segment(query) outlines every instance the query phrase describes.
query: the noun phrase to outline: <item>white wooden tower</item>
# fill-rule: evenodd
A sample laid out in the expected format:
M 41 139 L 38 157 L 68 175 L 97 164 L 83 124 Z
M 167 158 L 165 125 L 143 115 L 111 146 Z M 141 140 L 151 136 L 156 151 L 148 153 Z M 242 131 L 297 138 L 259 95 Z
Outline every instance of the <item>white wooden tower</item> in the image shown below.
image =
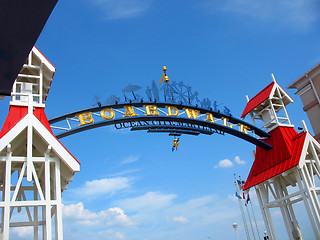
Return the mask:
M 293 206 L 295 204 L 302 201 L 306 209 L 316 239 L 320 239 L 320 205 L 318 196 L 320 192 L 320 144 L 308 131 L 306 126 L 302 120 L 303 130 L 300 134 L 294 129 L 285 110 L 285 106 L 293 101 L 275 81 L 249 101 L 243 114 L 244 118 L 248 113 L 254 120 L 258 119 L 263 121 L 263 127 L 270 133 L 271 137 L 265 141 L 274 147 L 270 150 L 266 151 L 257 147 L 255 155 L 255 160 L 251 169 L 244 188 L 247 192 L 253 186 L 256 192 L 269 239 L 274 240 L 278 239 L 270 210 L 273 208 L 280 208 L 289 239 L 303 239 Z M 278 117 L 277 112 L 280 108 L 285 112 L 284 116 Z
M 67 189 L 67 185 L 73 178 L 74 173 L 80 171 L 80 164 L 55 137 L 52 132 L 44 111 L 45 103 L 55 71 L 54 67 L 41 53 L 37 48 L 33 47 L 14 84 L 11 96 L 9 112 L 0 133 L 0 189 L 2 193 L 0 197 L 1 219 L 1 239 L 6 240 L 14 238 L 13 228 L 31 228 L 33 232 L 33 239 L 54 239 L 59 240 L 63 239 L 61 194 L 63 190 Z
M 249 100 L 248 96 L 246 96 L 248 102 L 243 113 L 241 117 L 244 118 L 248 113 L 251 117 L 254 125 L 256 125 L 256 120 L 260 120 L 264 124 L 260 127 L 268 132 L 279 126 L 292 126 L 286 108 L 288 104 L 293 102 L 292 98 L 279 86 L 275 79 L 272 73 L 273 82 L 266 87 L 258 94 Z

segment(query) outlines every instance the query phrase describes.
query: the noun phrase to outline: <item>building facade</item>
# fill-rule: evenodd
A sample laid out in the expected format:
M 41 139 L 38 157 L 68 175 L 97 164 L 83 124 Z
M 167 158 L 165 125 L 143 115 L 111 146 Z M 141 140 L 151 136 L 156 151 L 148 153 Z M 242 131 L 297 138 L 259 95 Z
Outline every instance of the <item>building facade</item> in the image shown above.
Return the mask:
M 313 129 L 315 137 L 319 142 L 320 138 L 320 82 L 320 63 L 319 63 L 308 71 L 287 87 L 287 88 L 292 89 L 297 89 L 296 95 L 299 95 L 304 105 L 303 110 L 307 113 L 308 117 Z

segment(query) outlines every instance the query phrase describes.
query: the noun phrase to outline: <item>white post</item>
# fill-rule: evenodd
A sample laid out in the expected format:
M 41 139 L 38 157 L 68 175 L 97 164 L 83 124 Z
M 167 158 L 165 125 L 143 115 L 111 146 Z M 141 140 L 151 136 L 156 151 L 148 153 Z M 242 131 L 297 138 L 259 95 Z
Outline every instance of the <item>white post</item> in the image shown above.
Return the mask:
M 247 204 L 246 207 L 247 211 L 250 224 L 251 230 L 253 234 L 253 238 L 256 239 L 256 238 L 252 224 L 251 218 L 250 215 Z
M 4 192 L 5 190 L 4 197 L 4 205 L 5 205 L 3 209 L 4 213 L 3 226 L 2 233 L 2 240 L 9 240 L 9 232 L 10 212 L 10 202 L 11 182 L 11 166 L 12 160 L 11 158 L 12 154 L 11 150 L 11 146 L 12 145 L 8 144 L 7 149 L 6 166 L 5 173 L 5 177 Z
M 246 233 L 247 237 L 248 240 L 251 240 L 250 235 L 249 233 L 247 224 L 243 208 L 241 200 L 238 198 L 239 205 L 241 212 L 242 217 L 245 228 Z M 236 191 L 238 194 L 239 190 L 238 192 L 238 187 L 236 178 L 235 177 L 235 183 Z
M 251 199 L 250 201 L 251 208 L 253 215 L 254 219 L 256 228 L 258 235 L 258 239 L 261 239 L 258 227 L 255 215 L 252 204 Z
M 56 159 L 55 164 L 55 189 L 57 205 L 56 208 L 56 239 L 59 240 L 63 240 L 63 234 L 62 215 L 62 210 L 61 191 L 61 183 L 60 179 L 61 171 L 60 167 L 61 167 L 60 163 L 60 159 Z
M 261 206 L 263 209 L 262 214 L 266 216 L 265 217 L 267 221 L 264 222 L 266 222 L 268 234 L 270 238 L 270 240 L 277 240 L 276 232 L 275 231 L 274 226 L 268 206 L 265 206 L 265 204 L 269 202 L 268 199 L 268 189 L 265 189 L 264 185 L 262 184 L 258 184 L 260 185 L 259 192 L 262 195 L 259 195 L 258 199 L 260 198 L 259 203 L 261 200 L 262 205 Z
M 38 219 L 38 206 L 34 206 L 34 240 L 38 240 L 38 228 L 39 230 L 38 224 L 39 226 Z M 35 182 L 34 184 L 34 200 L 35 202 L 38 198 L 37 189 Z
M 290 214 L 292 218 L 294 231 L 297 233 L 299 232 L 300 235 L 300 230 L 298 222 L 295 215 L 294 210 L 292 206 L 292 204 L 290 200 L 291 199 L 287 200 L 288 201 L 288 205 L 287 206 L 289 210 Z M 286 196 L 288 195 L 288 192 L 286 188 L 284 188 L 283 191 Z
M 297 168 L 299 169 L 296 171 L 295 172 L 296 181 L 298 182 L 299 190 L 300 190 L 300 194 L 302 195 L 304 203 L 306 207 L 309 217 L 310 220 L 313 228 L 314 233 L 318 240 L 319 238 L 320 240 L 320 232 L 316 225 L 317 225 L 314 218 L 313 217 L 311 209 L 311 207 L 306 196 L 305 190 L 302 184 L 302 182 L 300 176 L 300 175 L 304 175 L 302 173 L 302 169 Z M 302 177 L 303 179 L 303 176 Z
M 50 176 L 50 168 L 49 153 L 51 149 L 51 147 L 49 146 L 47 151 L 45 154 L 45 205 L 46 233 L 46 240 L 51 240 L 52 238 L 52 232 L 51 213 L 51 205 L 50 200 L 51 202 Z
M 233 223 L 233 227 L 235 230 L 236 235 L 237 239 L 238 240 L 239 240 L 239 237 L 237 231 L 237 223 Z
M 318 210 L 319 208 L 319 203 L 316 193 L 316 198 L 314 198 L 312 186 L 312 182 L 306 168 L 306 166 L 305 164 L 301 170 L 302 176 L 302 178 L 305 183 L 305 187 L 307 191 L 309 198 L 310 206 L 312 211 L 314 215 L 315 222 L 317 226 L 318 229 L 320 229 L 320 215 Z
M 280 202 L 280 208 L 281 212 L 285 225 L 289 238 L 290 239 L 294 239 L 293 235 L 292 234 L 294 228 L 293 227 L 292 222 L 289 211 L 288 212 L 287 204 L 285 200 L 284 200 Z M 281 187 L 279 182 L 274 182 L 275 191 L 276 191 L 278 199 L 279 198 L 281 198 L 285 195 L 283 195 Z
M 41 62 L 40 66 L 40 70 L 39 85 L 39 104 L 43 104 L 43 97 L 42 99 L 43 91 L 43 81 L 44 83 L 43 74 L 43 63 Z
M 269 99 L 269 101 L 273 115 L 274 115 L 274 120 L 275 120 L 277 125 L 279 125 L 279 121 L 277 117 L 277 114 L 275 110 L 271 99 Z
M 32 152 L 33 132 L 33 128 L 31 124 L 30 123 L 27 127 L 27 182 L 29 182 L 29 184 L 32 180 L 32 163 L 33 165 L 32 158 Z M 29 96 L 29 100 L 31 97 L 32 96 Z
M 269 235 L 270 236 L 271 236 L 271 232 L 267 217 L 265 212 L 260 191 L 260 186 L 258 185 L 259 186 L 255 186 L 255 189 L 259 204 L 262 215 L 264 222 L 266 228 Z

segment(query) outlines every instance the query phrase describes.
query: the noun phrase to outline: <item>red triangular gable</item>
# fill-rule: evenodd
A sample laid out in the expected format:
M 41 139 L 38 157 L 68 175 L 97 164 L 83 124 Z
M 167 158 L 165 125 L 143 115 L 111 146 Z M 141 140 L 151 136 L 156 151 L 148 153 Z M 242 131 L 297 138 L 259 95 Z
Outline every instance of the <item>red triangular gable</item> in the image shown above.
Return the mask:
M 257 147 L 255 159 L 244 187 L 245 190 L 250 188 L 275 176 L 284 172 L 293 167 L 298 166 L 307 133 L 303 132 L 298 134 L 292 127 L 278 127 L 270 132 L 271 137 L 264 141 L 274 147 L 270 150 L 266 151 L 261 148 Z
M 8 115 L 2 128 L 0 134 L 0 139 L 5 135 L 19 122 L 28 114 L 28 107 L 26 106 L 10 106 Z M 81 164 L 69 151 L 54 135 L 50 126 L 48 120 L 44 111 L 44 108 L 35 108 L 33 112 L 33 114 L 42 124 L 54 137 L 69 154 L 80 164 Z
M 28 111 L 28 107 L 22 106 L 10 106 L 8 115 L 7 116 L 3 126 L 0 133 L 0 139 L 6 134 L 22 119 L 27 115 Z
M 275 82 L 272 82 L 255 96 L 254 97 L 250 99 L 245 108 L 241 116 L 241 118 L 245 117 L 246 115 L 259 105 L 269 98 L 270 95 L 274 86 Z

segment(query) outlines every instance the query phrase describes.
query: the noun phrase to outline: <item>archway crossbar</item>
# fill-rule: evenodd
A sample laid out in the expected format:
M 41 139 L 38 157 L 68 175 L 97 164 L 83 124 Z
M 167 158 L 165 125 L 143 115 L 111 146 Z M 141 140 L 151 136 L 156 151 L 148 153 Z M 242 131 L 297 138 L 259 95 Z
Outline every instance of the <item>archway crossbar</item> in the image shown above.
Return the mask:
M 122 104 L 106 105 L 82 110 L 69 113 L 49 120 L 50 125 L 53 130 L 56 137 L 61 138 L 77 133 L 88 130 L 104 126 L 113 125 L 117 129 L 121 129 L 128 128 L 133 131 L 140 130 L 146 130 L 149 132 L 161 132 L 173 134 L 184 134 L 195 135 L 204 134 L 209 135 L 216 133 L 223 135 L 226 133 L 230 134 L 254 144 L 266 150 L 273 148 L 261 139 L 270 137 L 270 135 L 257 127 L 232 116 L 195 106 L 191 106 L 179 104 L 162 103 L 152 102 L 133 102 Z

